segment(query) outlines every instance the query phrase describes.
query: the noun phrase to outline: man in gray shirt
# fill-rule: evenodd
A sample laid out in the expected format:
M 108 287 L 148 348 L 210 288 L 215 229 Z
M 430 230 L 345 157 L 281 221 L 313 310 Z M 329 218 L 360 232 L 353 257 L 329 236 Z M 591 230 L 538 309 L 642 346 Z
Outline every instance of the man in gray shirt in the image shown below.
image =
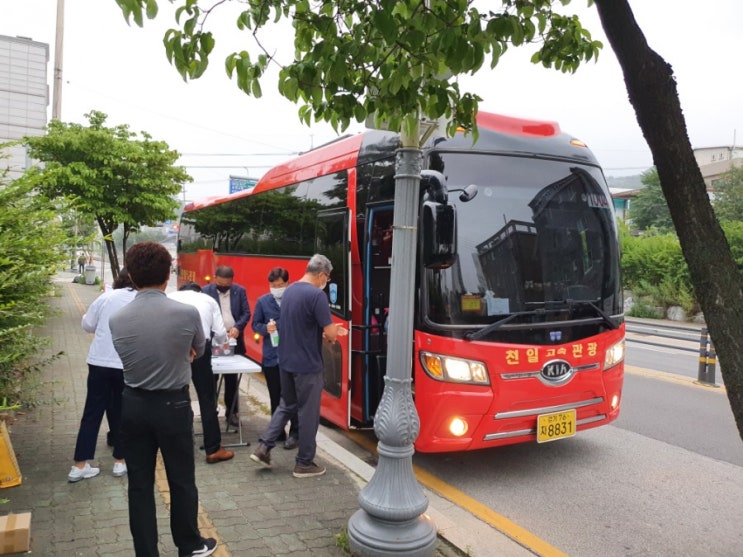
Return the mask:
M 215 539 L 201 537 L 197 524 L 198 492 L 196 487 L 193 441 L 193 414 L 190 398 L 191 360 L 204 354 L 205 338 L 199 314 L 196 308 L 169 299 L 165 294 L 173 258 L 161 244 L 154 242 L 143 242 L 131 246 L 126 255 L 126 265 L 132 281 L 138 292 L 134 300 L 110 317 L 109 324 L 114 345 L 123 364 L 124 390 L 122 396 L 121 436 L 127 462 L 129 480 L 128 489 L 129 521 L 137 557 L 159 556 L 154 486 L 156 458 L 159 449 L 165 463 L 172 504 L 170 522 L 172 536 L 180 556 L 210 556 L 218 546 Z

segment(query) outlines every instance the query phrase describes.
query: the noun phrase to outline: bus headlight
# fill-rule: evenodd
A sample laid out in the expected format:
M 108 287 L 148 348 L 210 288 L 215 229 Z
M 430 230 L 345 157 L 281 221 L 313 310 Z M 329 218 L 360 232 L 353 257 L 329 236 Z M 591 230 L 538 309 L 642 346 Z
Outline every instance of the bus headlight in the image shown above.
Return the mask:
M 449 357 L 426 352 L 421 352 L 421 361 L 423 368 L 429 376 L 436 380 L 463 383 L 470 383 L 486 385 L 490 384 L 486 366 L 483 362 L 472 360 Z
M 605 353 L 604 370 L 607 370 L 612 367 L 618 364 L 624 360 L 625 352 L 625 341 L 623 338 L 622 340 L 609 347 Z

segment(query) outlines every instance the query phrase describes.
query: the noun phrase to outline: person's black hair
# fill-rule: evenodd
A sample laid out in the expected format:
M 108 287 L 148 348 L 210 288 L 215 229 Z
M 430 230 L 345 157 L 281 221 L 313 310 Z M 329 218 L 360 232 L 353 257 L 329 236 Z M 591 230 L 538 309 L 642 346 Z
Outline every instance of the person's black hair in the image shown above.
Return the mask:
M 193 282 L 187 282 L 178 288 L 179 291 L 190 291 L 201 292 L 202 290 L 200 286 L 197 283 Z
M 134 244 L 129 248 L 126 254 L 126 265 L 133 284 L 138 288 L 158 286 L 168 281 L 171 272 L 172 258 L 167 249 L 158 242 L 147 241 Z
M 284 268 L 280 267 L 276 267 L 271 269 L 268 275 L 268 282 L 272 282 L 276 280 L 281 279 L 287 283 L 289 279 L 289 272 Z
M 126 287 L 132 288 L 133 286 L 132 282 L 126 267 L 123 267 L 119 272 L 117 277 L 112 284 L 112 288 L 115 289 L 128 288 Z
M 234 270 L 229 266 L 218 266 L 215 271 L 215 275 L 216 277 L 232 279 L 234 278 Z

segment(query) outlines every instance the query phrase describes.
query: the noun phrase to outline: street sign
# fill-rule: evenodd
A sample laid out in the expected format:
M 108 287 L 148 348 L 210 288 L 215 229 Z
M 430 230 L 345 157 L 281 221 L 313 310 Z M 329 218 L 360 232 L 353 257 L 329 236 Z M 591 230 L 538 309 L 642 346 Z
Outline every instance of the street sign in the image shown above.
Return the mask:
M 235 193 L 241 191 L 252 189 L 257 183 L 257 179 L 243 177 L 229 176 L 229 194 Z

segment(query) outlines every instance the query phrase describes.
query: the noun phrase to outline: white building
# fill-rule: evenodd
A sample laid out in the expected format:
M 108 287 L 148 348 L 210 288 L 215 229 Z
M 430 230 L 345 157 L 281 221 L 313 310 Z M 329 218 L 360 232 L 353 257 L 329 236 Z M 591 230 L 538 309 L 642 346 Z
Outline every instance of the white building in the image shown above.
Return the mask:
M 38 136 L 44 134 L 47 123 L 47 108 L 49 104 L 49 89 L 47 81 L 47 67 L 49 60 L 49 45 L 21 37 L 12 37 L 0 35 L 0 144 L 18 140 L 25 136 Z M 12 180 L 20 176 L 30 165 L 25 149 L 21 146 L 11 146 L 0 151 L 0 176 L 6 168 L 10 172 L 5 180 Z
M 734 167 L 743 166 L 743 148 L 732 146 L 721 146 L 717 147 L 712 147 L 698 148 L 694 150 L 695 157 L 701 171 L 708 191 L 713 195 L 717 182 L 728 172 Z

